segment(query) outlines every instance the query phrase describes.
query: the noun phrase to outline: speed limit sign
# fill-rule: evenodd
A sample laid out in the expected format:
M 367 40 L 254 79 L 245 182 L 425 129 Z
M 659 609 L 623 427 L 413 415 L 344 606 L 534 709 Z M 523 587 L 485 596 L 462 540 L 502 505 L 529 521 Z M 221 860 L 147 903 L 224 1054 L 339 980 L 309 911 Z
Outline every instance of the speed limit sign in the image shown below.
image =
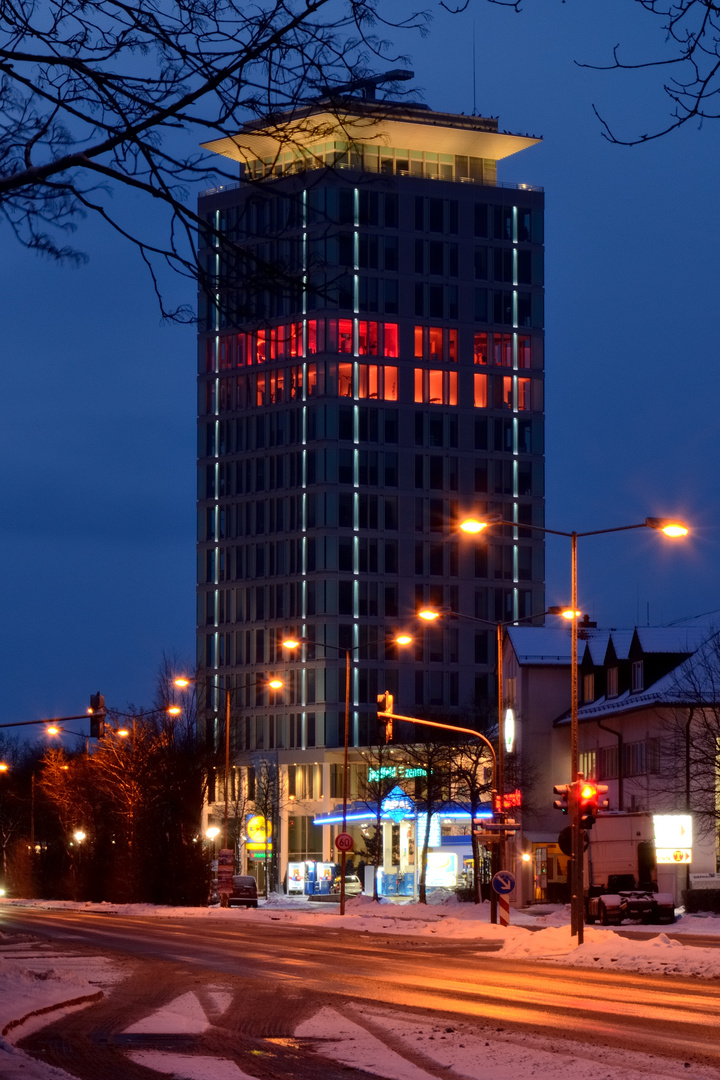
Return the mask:
M 353 851 L 354 845 L 353 837 L 348 833 L 344 832 L 337 835 L 335 839 L 335 845 L 338 851 L 343 852 Z

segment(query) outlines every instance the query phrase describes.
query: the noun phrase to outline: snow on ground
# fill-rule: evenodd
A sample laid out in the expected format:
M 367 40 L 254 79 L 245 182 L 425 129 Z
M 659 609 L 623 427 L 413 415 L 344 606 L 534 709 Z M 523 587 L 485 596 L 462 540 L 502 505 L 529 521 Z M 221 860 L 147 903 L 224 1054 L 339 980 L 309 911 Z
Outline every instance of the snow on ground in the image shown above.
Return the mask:
M 411 1014 L 386 1016 L 378 1009 L 364 1006 L 362 1012 L 351 1018 L 332 1008 L 324 1008 L 296 1030 L 296 1037 L 309 1038 L 320 1053 L 382 1077 L 392 1076 L 394 1080 L 438 1080 L 438 1065 L 445 1075 L 460 1076 L 465 1080 L 513 1080 L 525 1076 L 540 1080 L 648 1080 L 689 1080 L 717 1080 L 717 1068 L 693 1065 L 691 1074 L 686 1064 L 657 1056 L 603 1048 L 600 1062 L 597 1046 L 571 1041 L 556 1043 L 532 1033 L 460 1022 L 451 1024 L 426 1021 Z
M 187 908 L 144 905 L 85 904 L 60 901 L 8 900 L 0 903 L 0 920 L 3 908 L 17 906 L 59 910 L 82 910 L 98 914 L 143 917 L 186 918 L 320 926 L 337 930 L 498 944 L 502 954 L 515 959 L 529 959 L 589 967 L 651 973 L 663 972 L 686 976 L 720 978 L 720 949 L 681 944 L 667 935 L 690 935 L 717 936 L 720 946 L 720 916 L 680 916 L 673 926 L 651 927 L 626 922 L 621 928 L 623 932 L 655 933 L 649 940 L 618 935 L 613 928 L 585 927 L 583 945 L 579 947 L 569 933 L 569 908 L 562 906 L 540 906 L 523 911 L 511 911 L 511 927 L 490 924 L 490 906 L 460 903 L 452 896 L 436 904 L 377 902 L 363 895 L 347 901 L 345 916 L 340 916 L 337 905 L 312 902 L 302 899 L 273 896 L 269 902 L 261 901 L 258 909 Z
M 0 932 L 0 1077 L 4 1080 L 69 1080 L 68 1075 L 62 1071 L 35 1061 L 14 1047 L 13 1041 L 36 1030 L 70 1010 L 85 1007 L 119 981 L 123 976 L 117 966 L 103 956 L 88 956 L 86 952 L 74 954 L 70 951 L 59 954 L 54 951 L 45 951 L 35 940 L 19 935 L 4 936 Z
M 620 936 L 613 928 L 586 927 L 582 947 L 569 934 L 567 907 L 547 906 L 511 914 L 511 927 L 503 928 L 489 923 L 489 905 L 459 904 L 454 897 L 426 906 L 410 903 L 376 903 L 364 896 L 349 900 L 343 917 L 335 906 L 276 896 L 256 909 L 187 908 L 13 900 L 0 901 L 0 927 L 3 908 L 12 906 L 85 911 L 101 916 L 166 917 L 322 926 L 332 930 L 495 943 L 502 947 L 497 955 L 603 969 L 720 979 L 720 948 L 684 945 L 667 934 L 717 936 L 720 946 L 720 917 L 682 915 L 672 927 L 638 927 L 643 933 L 657 931 L 650 939 Z M 378 1008 L 353 1016 L 327 1008 L 299 1028 L 295 1036 L 311 1043 L 319 1052 L 393 1080 L 432 1080 L 440 1067 L 472 1080 L 513 1080 L 524 1073 L 538 1079 L 570 1075 L 575 1080 L 641 1080 L 649 1075 L 670 1080 L 688 1074 L 681 1064 L 634 1054 L 616 1059 L 604 1052 L 602 1066 L 598 1067 L 597 1048 L 564 1042 L 561 1050 L 522 1032 L 481 1031 L 459 1022 L 452 1030 L 412 1016 L 387 1018 Z M 67 1080 L 66 1074 L 26 1057 L 12 1046 L 13 1040 L 59 1016 L 64 1006 L 82 1008 L 100 990 L 109 990 L 123 975 L 104 958 L 45 950 L 38 941 L 0 932 L 0 1076 L 5 1080 Z M 139 1049 L 128 1052 L 137 1063 L 180 1080 L 252 1080 L 231 1060 Z M 186 993 L 127 1030 L 155 1034 L 206 1030 L 210 1023 L 194 993 Z M 716 1071 L 693 1068 L 693 1080 L 717 1077 Z M 11 1024 L 33 1013 L 37 1014 L 15 1029 Z M 218 1010 L 226 1006 L 218 990 Z

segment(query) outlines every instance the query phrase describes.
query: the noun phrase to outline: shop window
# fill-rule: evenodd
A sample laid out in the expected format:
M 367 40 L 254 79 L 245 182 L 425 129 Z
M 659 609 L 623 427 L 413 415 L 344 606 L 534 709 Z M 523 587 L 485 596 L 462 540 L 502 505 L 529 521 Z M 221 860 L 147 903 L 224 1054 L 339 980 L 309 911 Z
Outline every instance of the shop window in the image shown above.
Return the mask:
M 528 411 L 532 409 L 531 396 L 531 380 L 528 378 L 517 378 L 517 407 L 519 411 Z
M 479 332 L 474 334 L 474 345 L 473 350 L 474 364 L 481 365 L 486 365 L 488 361 L 488 336 L 486 332 Z
M 487 375 L 476 373 L 474 376 L 474 407 L 487 408 Z

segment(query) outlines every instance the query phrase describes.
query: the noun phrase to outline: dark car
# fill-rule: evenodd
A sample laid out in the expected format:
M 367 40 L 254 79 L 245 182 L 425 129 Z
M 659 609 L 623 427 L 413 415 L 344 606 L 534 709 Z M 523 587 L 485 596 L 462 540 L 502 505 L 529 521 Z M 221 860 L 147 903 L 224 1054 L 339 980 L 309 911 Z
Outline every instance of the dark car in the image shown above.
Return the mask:
M 345 896 L 351 896 L 360 895 L 363 891 L 360 879 L 357 875 L 349 874 L 345 876 Z M 339 895 L 341 890 L 341 878 L 338 876 L 333 882 L 330 890 L 333 895 Z
M 243 906 L 250 907 L 258 907 L 258 900 L 257 883 L 255 877 L 248 875 L 237 875 L 233 877 L 233 888 L 230 894 L 229 901 L 229 907 L 236 907 Z

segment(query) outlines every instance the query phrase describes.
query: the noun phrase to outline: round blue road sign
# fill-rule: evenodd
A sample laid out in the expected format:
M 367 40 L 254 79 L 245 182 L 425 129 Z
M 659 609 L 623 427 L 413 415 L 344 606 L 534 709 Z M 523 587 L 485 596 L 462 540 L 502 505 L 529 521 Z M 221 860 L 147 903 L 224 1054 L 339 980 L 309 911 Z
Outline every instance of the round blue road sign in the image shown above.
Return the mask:
M 510 871 L 503 870 L 496 873 L 492 879 L 492 886 L 495 892 L 502 895 L 511 893 L 514 889 L 516 884 L 515 877 Z

